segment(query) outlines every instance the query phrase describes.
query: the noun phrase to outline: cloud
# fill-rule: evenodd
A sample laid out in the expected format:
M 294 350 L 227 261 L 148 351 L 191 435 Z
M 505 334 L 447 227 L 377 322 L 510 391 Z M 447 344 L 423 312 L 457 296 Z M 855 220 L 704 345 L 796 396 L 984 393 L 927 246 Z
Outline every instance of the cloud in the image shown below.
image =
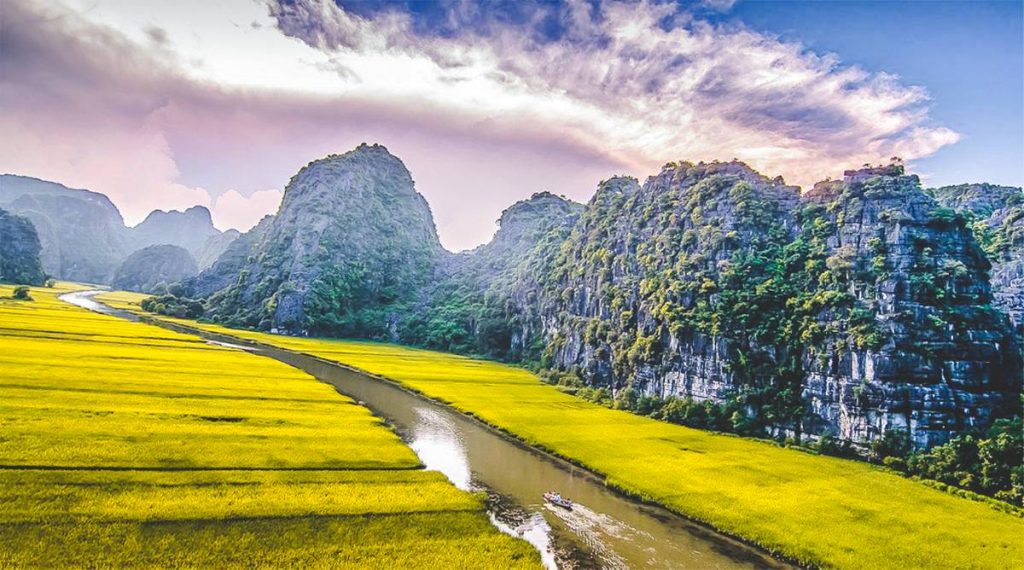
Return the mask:
M 114 3 L 103 0 L 68 0 L 66 5 L 7 0 L 0 53 L 0 170 L 36 175 L 108 193 L 133 221 L 155 207 L 210 206 L 218 225 L 248 226 L 275 206 L 289 177 L 310 160 L 367 142 L 381 142 L 403 159 L 434 211 L 443 243 L 454 249 L 469 248 L 489 238 L 500 211 L 541 188 L 585 201 L 600 180 L 615 174 L 647 175 L 669 160 L 744 159 L 766 174 L 806 185 L 851 166 L 899 155 L 910 161 L 956 141 L 959 135 L 929 120 L 927 93 L 892 76 L 843 65 L 836 56 L 818 54 L 734 24 L 713 25 L 672 3 L 569 0 L 561 5 L 517 1 L 509 11 L 481 10 L 472 2 L 451 1 L 409 11 L 393 3 L 359 2 L 352 9 L 317 0 L 260 3 L 240 0 L 198 4 L 186 12 L 174 3 Z
M 352 14 L 332 3 L 318 0 L 292 0 L 270 7 L 281 31 L 331 55 L 332 61 L 364 79 L 361 87 L 370 91 L 400 84 L 419 99 L 461 108 L 463 112 L 496 118 L 515 117 L 516 130 L 530 124 L 544 124 L 575 143 L 645 171 L 670 158 L 741 158 L 768 173 L 781 173 L 804 186 L 844 165 L 876 160 L 900 150 L 908 160 L 928 155 L 958 140 L 958 134 L 928 121 L 928 95 L 921 87 L 903 86 L 895 76 L 842 65 L 835 56 L 815 54 L 794 43 L 788 43 L 734 24 L 717 26 L 695 19 L 668 2 L 568 2 L 558 12 L 561 34 L 554 40 L 523 32 L 522 25 L 477 21 L 454 36 L 420 36 L 409 17 L 387 11 L 367 17 Z M 383 72 L 364 78 L 359 65 L 370 61 Z M 713 2 L 715 8 L 728 8 L 727 2 Z
M 255 192 L 248 196 L 243 196 L 235 190 L 229 190 L 215 199 L 210 209 L 215 225 L 224 228 L 234 228 L 244 232 L 252 228 L 269 212 L 276 212 L 281 202 L 283 195 L 283 191 L 271 189 Z
M 711 10 L 722 12 L 728 12 L 735 5 L 737 0 L 701 0 L 700 5 Z

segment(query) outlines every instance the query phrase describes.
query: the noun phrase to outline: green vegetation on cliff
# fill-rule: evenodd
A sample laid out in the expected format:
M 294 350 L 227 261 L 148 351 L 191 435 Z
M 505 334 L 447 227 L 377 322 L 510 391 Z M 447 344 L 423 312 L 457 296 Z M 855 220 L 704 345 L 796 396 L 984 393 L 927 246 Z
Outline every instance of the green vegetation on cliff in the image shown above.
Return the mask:
M 471 251 L 449 256 L 440 272 L 442 276 L 425 292 L 428 302 L 411 311 L 398 325 L 398 338 L 404 343 L 455 352 L 509 360 L 520 360 L 524 355 L 513 296 L 524 288 L 524 283 L 536 282 L 538 276 L 533 263 L 548 247 L 562 242 L 582 209 L 581 205 L 547 192 L 540 192 L 505 209 L 498 221 L 499 227 L 492 241 Z
M 1004 317 L 994 310 L 987 282 L 988 263 L 961 219 L 945 216 L 900 164 L 852 171 L 844 180 L 821 183 L 804 195 L 739 163 L 671 164 L 642 185 L 628 177 L 604 182 L 533 285 L 515 295 L 517 318 L 530 324 L 524 346 L 543 347 L 538 363 L 576 388 L 582 383 L 622 400 L 638 400 L 647 411 L 669 401 L 702 400 L 712 404 L 672 413 L 694 425 L 748 434 L 829 436 L 865 443 L 883 437 L 886 429 L 915 426 L 906 434 L 918 448 L 941 443 L 981 418 L 983 424 L 1011 411 L 1020 382 L 1019 349 L 1014 347 Z

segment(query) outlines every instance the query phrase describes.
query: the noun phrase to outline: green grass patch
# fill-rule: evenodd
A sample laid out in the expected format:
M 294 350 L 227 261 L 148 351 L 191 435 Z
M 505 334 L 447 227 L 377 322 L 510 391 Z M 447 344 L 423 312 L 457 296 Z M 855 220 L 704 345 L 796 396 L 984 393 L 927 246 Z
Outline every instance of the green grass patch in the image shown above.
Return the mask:
M 93 313 L 59 301 L 56 296 L 76 287 L 61 283 L 55 288 L 32 289 L 32 301 L 0 300 L 0 567 L 139 567 L 312 566 L 390 568 L 466 567 L 471 568 L 537 567 L 540 557 L 527 543 L 500 533 L 488 522 L 481 496 L 457 490 L 440 473 L 423 471 L 414 453 L 371 412 L 306 374 L 274 360 L 209 344 L 196 337 Z M 10 295 L 10 287 L 0 285 L 0 298 Z

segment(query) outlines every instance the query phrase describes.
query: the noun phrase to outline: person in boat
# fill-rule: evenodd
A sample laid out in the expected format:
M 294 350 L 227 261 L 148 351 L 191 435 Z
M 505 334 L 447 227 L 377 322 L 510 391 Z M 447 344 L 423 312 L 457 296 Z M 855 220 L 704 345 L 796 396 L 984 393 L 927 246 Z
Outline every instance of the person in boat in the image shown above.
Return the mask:
M 559 493 L 553 492 L 545 493 L 545 498 L 550 502 L 554 504 L 568 508 L 571 508 L 573 504 L 571 500 L 567 497 L 563 498 Z

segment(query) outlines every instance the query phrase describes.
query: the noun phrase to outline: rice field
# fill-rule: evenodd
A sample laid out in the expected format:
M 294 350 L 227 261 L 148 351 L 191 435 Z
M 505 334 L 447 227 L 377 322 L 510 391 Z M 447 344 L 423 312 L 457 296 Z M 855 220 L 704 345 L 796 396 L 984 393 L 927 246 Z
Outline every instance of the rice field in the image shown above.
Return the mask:
M 489 523 L 481 496 L 456 490 L 440 473 L 424 471 L 414 453 L 366 409 L 302 372 L 267 358 L 206 343 L 197 337 L 97 314 L 58 301 L 57 296 L 78 286 L 60 283 L 55 289 L 32 288 L 32 301 L 11 300 L 12 287 L 0 285 L 0 567 L 203 567 L 274 566 L 388 568 L 474 568 L 539 567 L 539 554 L 525 542 L 501 533 Z
M 562 393 L 525 370 L 493 362 L 392 345 L 354 341 L 298 338 L 235 330 L 188 321 L 195 326 L 315 355 L 386 377 L 483 420 L 527 442 L 546 449 L 605 475 L 608 484 L 807 564 L 839 568 L 1024 568 L 1024 519 L 982 503 L 960 498 L 861 462 L 813 455 L 748 439 L 687 428 L 601 407 Z M 142 296 L 114 293 L 100 299 L 135 311 Z

